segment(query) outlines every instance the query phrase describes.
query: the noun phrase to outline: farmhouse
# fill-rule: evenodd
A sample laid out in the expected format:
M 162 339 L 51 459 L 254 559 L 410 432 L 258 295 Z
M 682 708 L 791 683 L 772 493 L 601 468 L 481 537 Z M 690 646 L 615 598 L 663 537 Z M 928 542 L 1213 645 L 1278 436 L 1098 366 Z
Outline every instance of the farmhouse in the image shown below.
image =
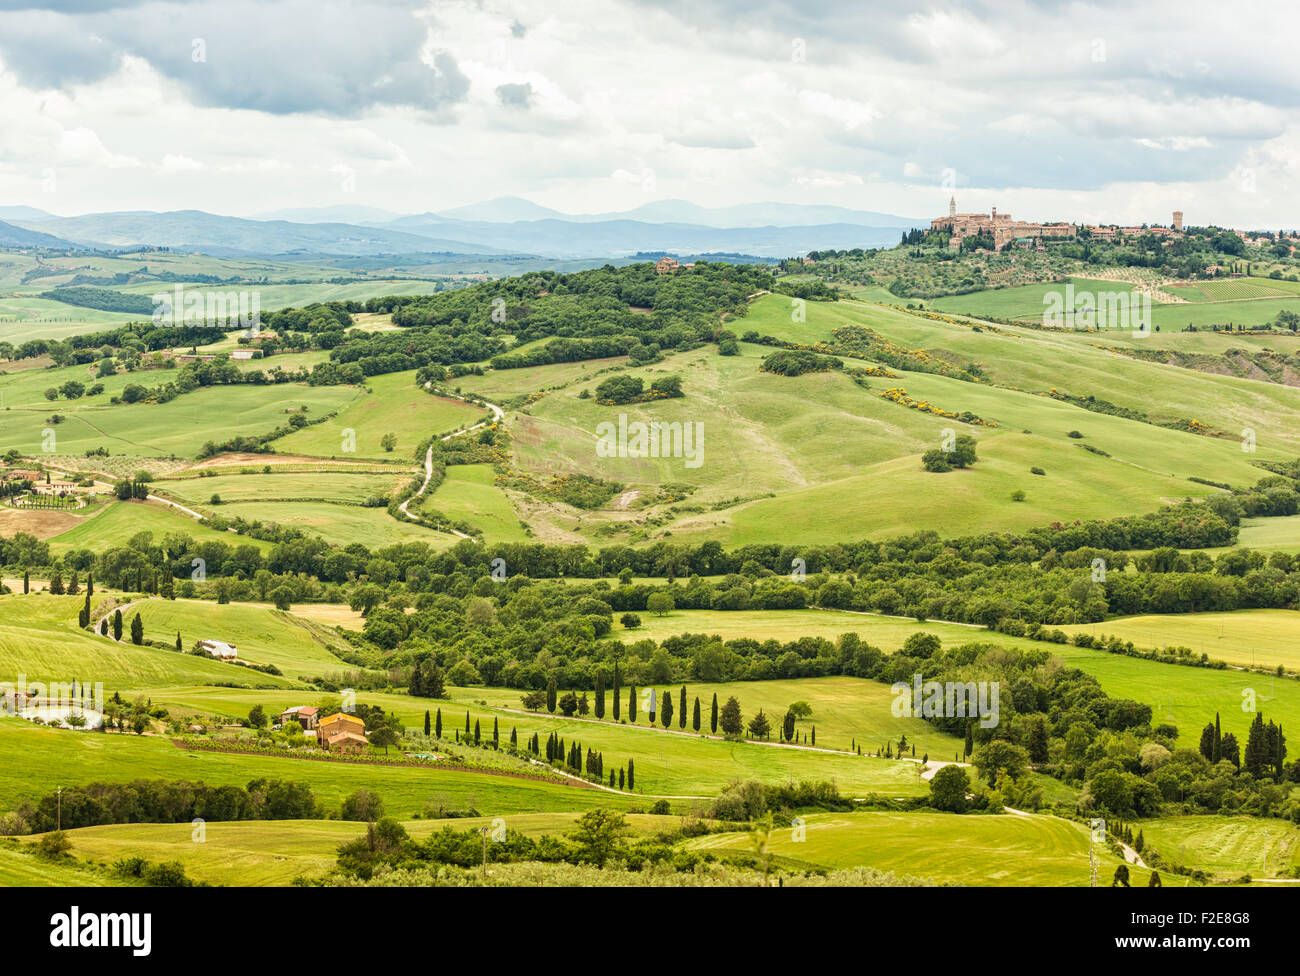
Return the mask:
M 33 486 L 33 492 L 42 495 L 54 495 L 69 494 L 73 492 L 76 486 L 73 482 L 61 480 L 53 480 L 47 483 L 45 482 L 35 482 Z
M 322 747 L 335 752 L 354 753 L 363 751 L 367 745 L 364 722 L 354 716 L 341 713 L 336 713 L 321 721 L 317 729 L 318 739 Z
M 656 273 L 663 274 L 671 272 L 675 270 L 679 267 L 679 262 L 673 258 L 666 256 L 660 259 L 656 265 Z
M 237 651 L 236 646 L 222 641 L 206 639 L 202 639 L 196 642 L 196 646 L 213 657 L 221 660 L 232 661 L 237 659 Z
M 300 723 L 305 731 L 316 730 L 319 717 L 319 709 L 314 706 L 292 706 L 280 714 L 279 719 L 281 726 L 291 721 L 296 721 Z

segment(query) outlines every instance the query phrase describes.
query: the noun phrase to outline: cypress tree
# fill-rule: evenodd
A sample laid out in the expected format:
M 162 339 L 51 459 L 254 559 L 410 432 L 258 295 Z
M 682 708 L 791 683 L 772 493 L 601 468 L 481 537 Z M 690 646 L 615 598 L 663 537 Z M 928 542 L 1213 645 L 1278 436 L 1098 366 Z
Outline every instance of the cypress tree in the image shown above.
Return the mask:
M 140 614 L 136 613 L 133 617 L 131 623 L 131 639 L 133 644 L 137 645 L 142 645 L 143 641 L 143 623 Z
M 23 593 L 27 595 L 30 591 L 30 578 L 29 571 L 25 569 L 23 577 Z
M 86 585 L 87 597 L 93 595 L 94 586 L 93 585 L 93 572 L 88 572 L 87 576 Z
M 518 744 L 516 728 L 512 726 L 511 734 L 510 739 L 510 744 L 513 749 L 517 749 Z
M 178 631 L 176 636 L 175 649 L 179 652 L 183 650 L 183 644 L 180 632 Z
M 1222 738 L 1221 734 L 1220 715 L 1216 711 L 1214 738 L 1212 745 L 1212 753 L 1210 758 L 1212 763 L 1217 763 L 1222 757 L 1221 750 Z
M 679 717 L 679 728 L 685 729 L 687 721 L 687 690 L 685 684 L 680 688 L 679 707 L 678 711 Z
M 811 729 L 811 745 L 816 746 L 816 735 L 815 724 Z
M 623 769 L 619 767 L 618 774 L 618 788 L 622 791 L 625 787 L 625 774 Z
M 674 708 L 673 703 L 673 697 L 670 691 L 665 691 L 662 700 L 662 722 L 665 729 L 671 728 L 673 713 Z
M 465 720 L 465 735 L 467 742 L 471 732 L 470 715 L 469 711 L 467 709 Z
M 436 710 L 435 723 L 435 734 L 436 738 L 440 739 L 442 735 L 442 720 L 440 708 Z
M 546 700 L 548 712 L 554 714 L 557 703 L 557 694 L 556 679 L 553 672 L 548 678 L 546 693 Z
M 715 691 L 712 698 L 711 723 L 711 729 L 712 733 L 716 734 L 718 727 L 719 712 L 717 695 Z
M 630 791 L 634 790 L 634 761 L 629 758 L 627 766 L 627 789 Z
M 431 715 L 430 711 L 426 709 L 424 716 L 423 732 L 426 737 L 430 736 L 432 730 Z
M 480 728 L 480 724 L 478 720 L 475 720 L 474 725 L 474 743 L 477 747 L 481 742 Z
M 619 662 L 616 660 L 614 664 L 614 669 L 612 693 L 612 698 L 613 718 L 615 722 L 619 721 L 620 717 L 621 702 L 620 698 L 621 690 L 621 686 Z
M 964 746 L 964 753 L 968 758 L 973 752 L 973 730 L 972 723 L 968 722 L 966 728 Z
M 122 636 L 123 626 L 123 619 L 120 609 L 116 609 L 113 614 L 112 623 L 113 636 L 116 641 L 120 641 Z
M 493 749 L 499 749 L 499 730 L 497 717 L 494 715 L 493 732 Z
M 103 636 L 108 636 L 109 621 L 109 617 L 105 615 L 101 620 L 99 628 L 99 633 Z
M 701 707 L 699 698 L 696 695 L 694 702 L 692 723 L 694 732 L 699 732 L 701 727 Z
M 636 689 L 634 684 L 629 686 L 628 713 L 628 721 L 634 724 L 637 716 L 636 709 Z
M 605 712 L 605 689 L 604 674 L 603 669 L 597 671 L 595 678 L 595 691 L 594 714 L 597 719 L 603 719 Z

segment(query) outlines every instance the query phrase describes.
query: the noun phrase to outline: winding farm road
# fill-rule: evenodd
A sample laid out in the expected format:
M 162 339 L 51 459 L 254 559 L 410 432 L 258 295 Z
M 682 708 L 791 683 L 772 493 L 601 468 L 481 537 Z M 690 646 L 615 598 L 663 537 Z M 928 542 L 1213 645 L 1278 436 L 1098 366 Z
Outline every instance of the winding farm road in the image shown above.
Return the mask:
M 408 509 L 409 502 L 423 496 L 431 480 L 433 468 L 432 459 L 432 445 L 426 452 L 424 463 L 425 473 L 424 481 L 416 492 L 398 507 L 402 514 L 412 521 L 418 521 L 417 517 L 411 514 Z M 484 427 L 489 422 L 485 420 L 471 426 L 459 429 L 440 438 L 445 442 L 452 438 Z M 500 422 L 504 415 L 504 410 L 499 406 L 485 400 L 481 403 L 492 412 L 492 423 Z M 473 537 L 449 527 L 447 531 L 463 539 L 472 539 Z M 425 383 L 425 389 L 431 389 L 431 383 Z M 461 397 L 455 397 L 465 402 L 473 402 Z

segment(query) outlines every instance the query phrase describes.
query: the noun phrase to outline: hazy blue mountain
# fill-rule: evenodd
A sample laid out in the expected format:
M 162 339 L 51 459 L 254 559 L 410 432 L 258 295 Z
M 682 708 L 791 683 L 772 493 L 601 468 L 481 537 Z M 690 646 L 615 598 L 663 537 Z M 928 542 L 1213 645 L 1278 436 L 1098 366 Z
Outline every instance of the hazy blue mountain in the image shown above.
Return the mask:
M 21 220 L 32 221 L 51 219 L 55 216 L 43 210 L 27 206 L 19 205 L 17 206 L 0 206 L 0 220 L 7 221 Z
M 443 237 L 503 250 L 563 258 L 602 256 L 618 257 L 645 251 L 666 251 L 676 253 L 731 252 L 770 257 L 786 257 L 821 248 L 881 247 L 897 244 L 902 227 L 838 223 L 784 227 L 777 226 L 717 228 L 693 224 L 659 223 L 621 219 L 587 222 L 552 219 L 506 223 L 454 221 L 436 217 L 428 221 L 409 217 L 392 223 L 404 232 Z
M 273 255 L 303 252 L 346 255 L 393 254 L 436 252 L 479 254 L 493 252 L 492 248 L 433 235 L 408 234 L 399 230 L 342 223 L 298 223 L 280 220 L 265 221 L 216 215 L 200 211 L 177 211 L 158 213 L 106 213 L 51 219 L 40 222 L 39 228 L 72 240 L 123 246 L 144 244 L 204 252 L 218 256 L 245 255 Z
M 438 212 L 438 216 L 452 220 L 506 223 L 554 218 L 565 219 L 572 219 L 569 215 L 531 202 L 523 198 L 507 196 Z
M 6 222 L 0 220 L 0 247 L 37 247 L 55 249 L 77 249 L 79 245 L 53 235 Z

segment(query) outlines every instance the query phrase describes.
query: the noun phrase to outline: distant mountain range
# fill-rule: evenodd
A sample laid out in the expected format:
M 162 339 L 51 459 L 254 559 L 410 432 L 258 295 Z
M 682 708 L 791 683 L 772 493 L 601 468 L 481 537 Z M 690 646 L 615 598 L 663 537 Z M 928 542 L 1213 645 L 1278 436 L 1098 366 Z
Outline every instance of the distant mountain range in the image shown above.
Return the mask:
M 67 249 L 77 246 L 68 241 L 53 235 L 15 225 L 4 221 L 0 221 L 0 247 Z
M 618 258 L 645 251 L 693 254 L 728 251 L 778 259 L 820 248 L 893 246 L 903 230 L 922 225 L 922 221 L 886 214 L 838 207 L 766 203 L 710 208 L 679 200 L 656 201 L 623 213 L 565 214 L 516 197 L 504 197 L 446 211 L 404 215 L 360 205 L 283 210 L 246 219 L 193 211 L 103 213 L 61 218 L 29 207 L 0 207 L 0 246 L 93 247 L 163 246 L 221 257 L 358 256 L 426 254 L 517 255 L 551 258 Z

